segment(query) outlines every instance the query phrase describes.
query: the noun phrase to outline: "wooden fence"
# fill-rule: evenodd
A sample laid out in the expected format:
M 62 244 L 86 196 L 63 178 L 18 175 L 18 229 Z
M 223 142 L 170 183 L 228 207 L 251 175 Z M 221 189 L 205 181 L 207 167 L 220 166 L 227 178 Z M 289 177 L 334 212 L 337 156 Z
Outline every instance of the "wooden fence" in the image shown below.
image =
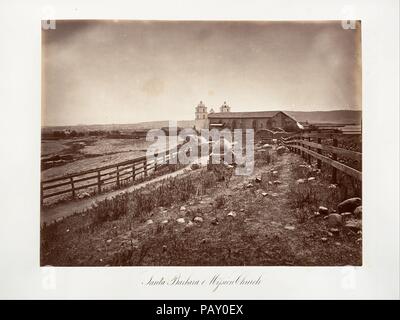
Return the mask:
M 357 179 L 357 180 L 362 181 L 362 172 L 343 163 L 342 159 L 351 159 L 359 163 L 360 169 L 362 164 L 362 153 L 338 147 L 338 138 L 342 135 L 329 133 L 330 134 L 318 133 L 307 133 L 298 135 L 287 138 L 281 140 L 284 145 L 288 147 L 290 151 L 298 154 L 307 160 L 310 165 L 313 158 L 317 159 L 317 165 L 320 170 L 322 161 L 332 167 L 332 183 L 336 183 L 337 179 L 337 170 Z M 323 144 L 322 139 L 333 139 L 333 144 L 331 145 Z
M 156 171 L 160 166 L 168 163 L 172 159 L 178 156 L 179 147 L 159 153 L 150 161 L 144 156 L 118 163 L 92 169 L 59 177 L 41 181 L 41 206 L 43 203 L 44 199 L 70 193 L 74 199 L 77 191 L 91 188 L 95 188 L 99 194 L 104 186 L 113 184 L 118 187 L 124 182 L 133 181 L 138 177 L 147 177 L 150 171 Z

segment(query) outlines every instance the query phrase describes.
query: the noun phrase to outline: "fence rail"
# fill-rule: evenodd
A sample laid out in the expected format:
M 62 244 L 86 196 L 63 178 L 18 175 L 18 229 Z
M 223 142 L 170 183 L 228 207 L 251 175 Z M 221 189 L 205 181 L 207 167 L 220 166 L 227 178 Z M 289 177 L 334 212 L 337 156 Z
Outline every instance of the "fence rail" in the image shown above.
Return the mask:
M 172 159 L 178 156 L 179 146 L 173 149 L 164 151 L 156 154 L 153 160 L 148 161 L 146 156 L 142 156 L 137 158 L 117 163 L 79 172 L 41 181 L 41 205 L 43 206 L 44 199 L 70 193 L 74 199 L 77 191 L 92 188 L 96 188 L 99 194 L 105 185 L 115 184 L 118 188 L 124 182 L 130 180 L 134 181 L 138 177 L 146 177 L 152 171 L 156 171 L 160 166 L 168 163 Z
M 332 182 L 336 183 L 337 170 L 357 179 L 357 180 L 362 181 L 362 172 L 339 161 L 338 158 L 349 158 L 358 162 L 361 168 L 362 160 L 362 153 L 342 148 L 337 147 L 338 143 L 338 134 L 305 133 L 300 136 L 293 136 L 289 138 L 282 139 L 282 143 L 289 148 L 290 151 L 302 155 L 302 157 L 307 159 L 310 164 L 312 158 L 317 159 L 317 165 L 320 170 L 322 161 L 332 167 Z M 333 146 L 322 143 L 322 139 L 327 138 L 333 139 Z M 322 153 L 331 153 L 331 157 Z M 317 142 L 310 141 L 315 138 Z

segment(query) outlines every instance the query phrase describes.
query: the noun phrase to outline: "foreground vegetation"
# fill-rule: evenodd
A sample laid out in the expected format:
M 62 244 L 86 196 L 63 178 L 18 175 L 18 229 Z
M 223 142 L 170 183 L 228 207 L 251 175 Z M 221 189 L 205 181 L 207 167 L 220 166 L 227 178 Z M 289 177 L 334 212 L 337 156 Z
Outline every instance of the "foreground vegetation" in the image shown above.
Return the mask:
M 360 191 L 356 184 L 339 175 L 339 184 L 332 187 L 328 177 L 313 167 L 307 166 L 297 155 L 285 154 L 264 159 L 257 156 L 254 173 L 250 176 L 231 176 L 224 166 L 197 169 L 182 177 L 169 179 L 145 189 L 123 194 L 113 199 L 97 203 L 87 212 L 68 217 L 59 222 L 43 227 L 41 231 L 41 265 L 71 266 L 168 265 L 174 266 L 207 265 L 361 265 L 361 234 L 344 228 L 333 234 L 326 218 L 315 214 L 321 204 L 333 212 L 339 202 L 351 196 L 358 196 Z M 297 179 L 306 179 L 310 177 L 316 179 L 300 185 Z

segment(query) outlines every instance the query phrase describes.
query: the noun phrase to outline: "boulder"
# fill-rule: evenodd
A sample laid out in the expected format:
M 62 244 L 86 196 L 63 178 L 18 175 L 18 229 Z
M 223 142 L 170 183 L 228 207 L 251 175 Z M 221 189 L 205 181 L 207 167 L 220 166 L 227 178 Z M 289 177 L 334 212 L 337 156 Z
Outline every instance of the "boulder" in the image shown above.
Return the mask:
M 150 219 L 146 221 L 146 224 L 149 225 L 149 224 L 153 224 L 153 220 L 151 219 Z
M 362 216 L 362 206 L 358 206 L 354 211 L 354 214 L 356 218 L 361 218 Z
M 329 214 L 328 219 L 328 223 L 330 227 L 338 227 L 342 225 L 343 221 L 342 222 L 342 217 L 341 215 L 336 213 L 331 213 L 333 214 Z
M 346 200 L 342 202 L 338 205 L 338 211 L 339 213 L 348 212 L 352 212 L 359 206 L 361 206 L 361 199 L 357 197 L 353 198 L 351 198 Z
M 269 193 L 263 192 L 261 193 L 263 197 L 266 197 L 268 194 Z M 243 209 L 243 211 L 244 211 L 244 210 Z
M 177 222 L 183 224 L 181 223 L 185 223 L 185 219 L 183 218 L 179 218 L 176 220 Z
M 186 211 L 186 207 L 185 206 L 181 206 L 180 209 L 180 211 Z
M 298 184 L 304 184 L 305 182 L 305 180 L 303 179 L 299 179 L 295 182 Z
M 325 215 L 329 214 L 329 212 L 328 208 L 321 206 L 318 208 L 318 212 L 321 214 Z
M 255 180 L 256 183 L 261 183 L 262 179 L 260 177 L 256 177 Z
M 307 180 L 310 182 L 314 181 L 317 179 L 314 177 L 309 177 Z

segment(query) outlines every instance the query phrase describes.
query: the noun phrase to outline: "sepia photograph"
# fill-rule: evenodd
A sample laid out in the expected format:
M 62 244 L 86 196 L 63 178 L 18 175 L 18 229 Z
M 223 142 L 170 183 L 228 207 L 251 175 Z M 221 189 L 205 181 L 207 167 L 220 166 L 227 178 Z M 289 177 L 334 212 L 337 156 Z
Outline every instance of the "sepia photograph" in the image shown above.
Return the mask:
M 362 150 L 361 21 L 164 21 L 87 20 L 42 21 L 42 67 L 41 198 L 40 265 L 66 266 L 362 266 Z
M 399 127 L 399 2 L 395 0 L 302 0 L 193 1 L 189 0 L 106 0 L 99 3 L 78 1 L 0 0 L 0 125 L 3 135 L 0 145 L 0 218 L 0 300 L 121 300 L 117 308 L 91 308 L 102 313 L 121 310 L 123 299 L 130 311 L 144 311 L 145 318 L 223 316 L 254 318 L 275 306 L 279 311 L 298 313 L 298 308 L 285 308 L 287 300 L 399 300 Z

